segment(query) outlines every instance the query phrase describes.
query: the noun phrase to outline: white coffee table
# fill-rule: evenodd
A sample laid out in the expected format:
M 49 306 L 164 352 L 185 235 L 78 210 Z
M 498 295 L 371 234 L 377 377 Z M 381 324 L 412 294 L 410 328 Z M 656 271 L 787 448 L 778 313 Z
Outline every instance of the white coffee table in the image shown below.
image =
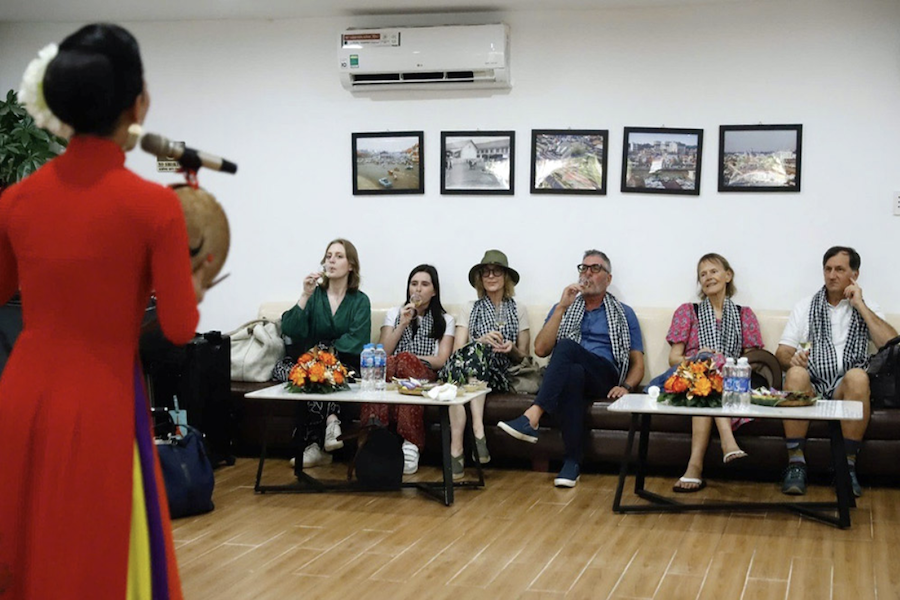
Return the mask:
M 745 411 L 726 410 L 721 408 L 696 408 L 671 406 L 657 402 L 645 394 L 628 394 L 609 406 L 607 410 L 632 414 L 631 423 L 612 509 L 618 513 L 708 511 L 787 510 L 843 528 L 850 528 L 850 508 L 856 505 L 851 491 L 849 473 L 840 420 L 863 420 L 862 403 L 857 401 L 836 401 L 820 400 L 814 406 L 781 408 L 752 405 Z M 684 503 L 644 490 L 646 460 L 652 415 L 682 415 L 686 418 L 696 416 L 753 418 L 758 419 L 793 419 L 826 421 L 829 429 L 835 480 L 836 502 L 739 502 L 695 504 Z M 652 504 L 622 504 L 621 500 L 632 454 L 635 430 L 640 432 L 634 493 Z M 837 511 L 837 517 L 827 514 Z
M 443 478 L 438 482 L 419 481 L 403 482 L 401 486 L 415 488 L 441 501 L 447 506 L 453 505 L 455 488 L 484 488 L 484 478 L 475 443 L 469 404 L 472 400 L 486 396 L 490 389 L 467 393 L 448 401 L 433 400 L 425 396 L 405 395 L 395 391 L 371 392 L 362 392 L 357 384 L 350 384 L 352 389 L 326 394 L 290 393 L 282 383 L 246 394 L 246 398 L 297 403 L 300 426 L 305 423 L 307 402 L 320 401 L 343 403 L 376 403 L 433 406 L 439 409 L 442 452 Z M 254 489 L 258 493 L 276 492 L 287 493 L 310 493 L 360 491 L 385 491 L 381 489 L 368 488 L 355 481 L 318 480 L 304 470 L 302 465 L 303 443 L 298 437 L 295 446 L 295 462 L 294 473 L 298 481 L 283 485 L 262 485 L 261 481 L 267 452 L 268 430 L 272 415 L 273 402 L 267 404 L 259 465 Z M 453 481 L 450 452 L 449 406 L 464 405 L 467 415 L 467 423 L 465 433 L 468 444 L 476 456 L 475 464 L 478 475 L 477 480 Z

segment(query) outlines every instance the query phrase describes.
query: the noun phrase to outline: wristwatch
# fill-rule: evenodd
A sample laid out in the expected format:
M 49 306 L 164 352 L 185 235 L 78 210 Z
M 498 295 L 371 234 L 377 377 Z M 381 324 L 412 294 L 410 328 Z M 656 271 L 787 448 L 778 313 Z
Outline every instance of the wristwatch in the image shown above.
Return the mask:
M 622 383 L 621 386 L 629 392 L 632 392 L 634 387 L 626 382 L 624 383 Z

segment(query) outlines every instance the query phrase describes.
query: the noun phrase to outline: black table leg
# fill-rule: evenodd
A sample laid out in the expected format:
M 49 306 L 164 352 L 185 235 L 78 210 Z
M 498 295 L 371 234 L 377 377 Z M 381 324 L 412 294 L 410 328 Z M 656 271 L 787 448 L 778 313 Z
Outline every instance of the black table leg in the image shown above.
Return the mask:
M 831 443 L 832 458 L 835 474 L 834 483 L 837 500 L 838 524 L 841 529 L 850 527 L 850 506 L 855 507 L 855 499 L 852 494 L 850 478 L 844 441 L 841 428 L 841 423 L 837 421 L 828 421 Z
M 636 468 L 635 486 L 634 490 L 637 495 L 644 490 L 646 465 L 647 459 L 651 418 L 651 414 L 642 414 L 641 418 L 640 433 L 638 449 L 638 460 Z
M 449 418 L 449 407 L 445 406 L 439 407 L 441 436 L 442 454 L 443 476 L 443 488 L 444 502 L 446 506 L 452 505 L 454 501 L 454 488 L 452 476 L 452 470 L 450 448 L 450 438 L 451 436 Z
M 292 444 L 295 462 L 294 467 L 294 474 L 300 480 L 303 476 L 303 455 L 305 448 L 305 439 L 306 427 L 308 419 L 308 403 L 304 402 L 297 402 L 295 410 L 295 427 L 292 438 Z
M 267 453 L 267 446 L 269 431 L 269 424 L 272 417 L 272 408 L 273 402 L 267 402 L 265 410 L 261 448 L 256 480 L 254 488 L 255 492 L 261 493 L 261 480 Z
M 620 512 L 621 502 L 622 495 L 630 461 L 633 447 L 635 431 L 638 425 L 639 415 L 632 412 L 630 428 L 628 434 L 626 445 L 621 464 L 619 477 L 613 503 L 613 508 L 614 512 Z

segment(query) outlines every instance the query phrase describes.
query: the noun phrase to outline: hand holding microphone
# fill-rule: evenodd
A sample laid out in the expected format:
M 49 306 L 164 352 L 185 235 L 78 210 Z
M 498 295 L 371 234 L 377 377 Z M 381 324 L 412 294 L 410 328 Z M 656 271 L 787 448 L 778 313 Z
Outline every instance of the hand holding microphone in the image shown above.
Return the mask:
M 237 170 L 237 165 L 223 158 L 198 150 L 177 144 L 158 134 L 148 133 L 141 138 L 141 148 L 145 151 L 160 158 L 170 157 L 178 161 L 185 170 L 197 171 L 201 166 L 212 170 L 235 174 Z

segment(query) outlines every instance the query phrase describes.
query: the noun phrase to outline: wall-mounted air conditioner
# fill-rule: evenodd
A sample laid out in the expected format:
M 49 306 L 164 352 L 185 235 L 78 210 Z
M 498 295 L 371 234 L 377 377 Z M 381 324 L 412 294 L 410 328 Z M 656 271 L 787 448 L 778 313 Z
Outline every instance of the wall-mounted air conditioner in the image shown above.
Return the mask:
M 506 24 L 468 25 L 371 29 L 350 29 L 341 34 L 338 60 L 342 85 L 353 92 L 378 90 L 507 88 L 511 87 L 509 67 L 509 32 Z

